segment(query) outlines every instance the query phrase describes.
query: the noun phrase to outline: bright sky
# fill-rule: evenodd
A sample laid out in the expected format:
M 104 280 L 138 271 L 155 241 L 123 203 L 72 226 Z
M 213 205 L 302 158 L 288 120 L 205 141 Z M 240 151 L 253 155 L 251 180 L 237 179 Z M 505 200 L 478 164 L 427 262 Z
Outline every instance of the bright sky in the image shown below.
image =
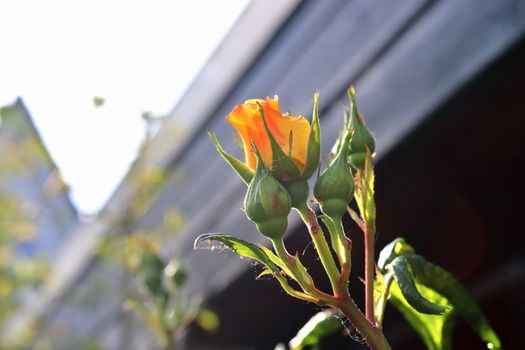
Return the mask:
M 83 1 L 61 0 L 2 0 L 0 7 L 0 106 L 13 102 L 17 95 L 22 97 L 64 179 L 71 187 L 72 200 L 80 211 L 87 214 L 94 213 L 101 208 L 125 174 L 143 138 L 144 128 L 141 113 L 149 111 L 156 115 L 166 115 L 172 108 L 250 0 L 215 1 L 211 0 L 122 0 L 97 0 Z M 106 103 L 97 109 L 92 102 L 94 96 L 104 97 Z

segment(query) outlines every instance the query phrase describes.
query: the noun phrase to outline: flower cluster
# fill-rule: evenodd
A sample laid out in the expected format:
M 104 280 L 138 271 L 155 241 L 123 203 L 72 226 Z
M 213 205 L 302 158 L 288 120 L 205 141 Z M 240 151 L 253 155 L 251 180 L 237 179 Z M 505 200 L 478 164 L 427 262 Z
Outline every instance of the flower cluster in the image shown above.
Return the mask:
M 243 143 L 245 157 L 243 163 L 227 154 L 218 143 L 214 135 L 210 134 L 221 154 L 249 186 L 245 201 L 245 208 L 247 216 L 256 223 L 262 234 L 271 237 L 283 236 L 286 226 L 286 218 L 292 207 L 301 210 L 306 209 L 309 192 L 308 181 L 318 168 L 320 161 L 320 130 L 318 114 L 318 92 L 314 96 L 314 110 L 311 124 L 304 116 L 294 116 L 280 111 L 278 96 L 261 100 L 251 99 L 234 107 L 226 118 L 237 131 Z M 347 205 L 354 196 L 353 170 L 364 166 L 366 151 L 373 153 L 375 144 L 372 136 L 357 113 L 357 109 L 354 102 L 339 139 L 336 143 L 336 153 L 333 160 L 316 182 L 314 189 L 315 198 L 319 203 L 324 214 L 331 217 L 341 217 L 346 211 Z M 272 228 L 268 227 L 267 222 L 272 222 Z M 352 89 L 350 95 L 353 100 L 354 93 Z

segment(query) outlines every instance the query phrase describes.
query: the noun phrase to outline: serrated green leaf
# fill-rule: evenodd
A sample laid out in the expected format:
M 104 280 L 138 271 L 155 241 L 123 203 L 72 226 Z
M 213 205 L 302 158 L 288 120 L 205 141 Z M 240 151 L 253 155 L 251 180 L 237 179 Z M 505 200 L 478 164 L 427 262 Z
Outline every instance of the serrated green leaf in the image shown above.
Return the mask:
M 209 233 L 198 236 L 194 243 L 194 249 L 201 249 L 206 243 L 213 246 L 213 242 L 218 242 L 231 249 L 239 255 L 248 258 L 255 260 L 262 264 L 274 274 L 278 274 L 280 273 L 278 269 L 262 248 L 258 246 L 235 237 L 222 234 Z
M 413 253 L 404 254 L 412 266 L 415 278 L 418 282 L 435 290 L 447 298 L 454 307 L 457 314 L 463 318 L 478 334 L 482 340 L 486 342 L 489 349 L 501 349 L 501 341 L 490 325 L 484 314 L 475 301 L 468 292 L 454 276 L 442 268 Z
M 209 246 L 213 249 L 215 248 L 217 243 L 222 244 L 223 246 L 231 249 L 239 255 L 245 257 L 255 260 L 262 264 L 265 268 L 269 270 L 278 281 L 286 292 L 290 295 L 299 299 L 317 303 L 319 300 L 307 294 L 292 288 L 287 282 L 286 278 L 282 275 L 280 270 L 272 261 L 262 248 L 251 243 L 242 240 L 235 237 L 221 234 L 208 233 L 200 235 L 195 241 L 194 249 L 204 248 Z
M 321 340 L 331 336 L 342 330 L 343 327 L 340 320 L 334 316 L 333 310 L 324 310 L 315 315 L 301 328 L 297 334 L 289 343 L 290 350 L 300 350 L 307 346 L 311 346 L 314 349 L 319 349 L 319 344 Z
M 236 172 L 246 184 L 250 183 L 253 176 L 254 171 L 241 161 L 230 155 L 221 147 L 215 135 L 210 131 L 208 131 L 208 135 L 212 140 L 216 148 L 219 153 L 226 161 Z
M 422 313 L 427 314 L 442 314 L 447 310 L 446 307 L 434 303 L 428 300 L 421 295 L 417 288 L 410 270 L 409 267 L 407 258 L 403 256 L 399 256 L 392 261 L 389 265 L 389 269 L 392 270 L 395 280 L 405 299 L 413 308 Z

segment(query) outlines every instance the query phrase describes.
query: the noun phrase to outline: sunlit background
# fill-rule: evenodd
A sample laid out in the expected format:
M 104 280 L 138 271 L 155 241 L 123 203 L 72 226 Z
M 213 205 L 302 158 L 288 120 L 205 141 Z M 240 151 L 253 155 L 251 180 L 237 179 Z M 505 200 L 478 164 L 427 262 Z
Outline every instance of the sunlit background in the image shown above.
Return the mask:
M 22 97 L 50 153 L 60 170 L 64 180 L 70 187 L 72 201 L 81 213 L 94 214 L 101 208 L 126 173 L 144 137 L 144 125 L 141 115 L 146 112 L 156 117 L 162 117 L 169 113 L 184 91 L 247 5 L 249 0 L 208 1 L 202 0 L 182 1 L 155 0 L 151 1 L 112 1 L 23 0 L 0 2 L 0 106 L 12 103 L 17 96 Z M 102 104 L 98 106 L 93 99 Z

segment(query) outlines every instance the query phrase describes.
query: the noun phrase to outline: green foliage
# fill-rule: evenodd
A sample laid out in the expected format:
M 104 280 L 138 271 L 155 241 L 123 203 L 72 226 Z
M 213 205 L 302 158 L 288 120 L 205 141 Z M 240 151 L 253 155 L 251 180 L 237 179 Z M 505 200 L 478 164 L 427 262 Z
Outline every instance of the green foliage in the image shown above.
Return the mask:
M 293 274 L 291 271 L 281 259 L 270 249 L 265 246 L 261 245 L 259 248 L 263 250 L 263 251 L 273 263 L 284 271 L 285 274 L 293 278 Z
M 151 294 L 165 303 L 169 297 L 169 293 L 168 292 L 163 284 L 163 274 L 165 263 L 154 251 L 144 250 L 141 255 L 138 271 L 141 278 Z
M 414 253 L 413 248 L 402 239 L 396 239 L 384 248 L 380 255 L 378 266 L 383 274 L 393 274 L 395 281 L 390 288 L 390 300 L 422 338 L 429 349 L 436 350 L 446 350 L 450 348 L 450 341 L 451 331 L 456 316 L 463 318 L 477 333 L 482 340 L 486 342 L 489 349 L 501 349 L 501 343 L 497 335 L 488 322 L 485 316 L 474 300 L 460 283 L 449 272 Z M 378 279 L 378 283 L 382 283 L 383 279 Z M 442 306 L 441 313 L 438 305 Z
M 412 273 L 409 269 L 407 258 L 403 256 L 399 256 L 391 262 L 389 266 L 402 294 L 408 303 L 411 306 L 418 311 L 424 314 L 442 314 L 447 310 L 446 307 L 433 303 L 421 295 L 416 286 Z
M 429 350 L 451 350 L 451 334 L 455 319 L 455 314 L 451 305 L 448 300 L 433 290 L 420 284 L 418 288 L 425 300 L 429 300 L 434 305 L 442 305 L 448 308 L 444 313 L 438 315 L 421 313 L 412 307 L 406 300 L 397 284 L 394 283 L 390 288 L 390 301 L 420 336 Z
M 12 192 L 10 188 L 12 179 L 28 177 L 33 173 L 36 167 L 49 162 L 50 158 L 40 141 L 34 134 L 26 118 L 16 104 L 0 108 L 0 119 L 2 123 L 0 127 L 0 200 L 0 331 L 20 305 L 22 293 L 32 292 L 44 282 L 49 274 L 49 261 L 44 256 L 22 256 L 15 251 L 20 243 L 30 242 L 38 238 L 38 230 L 34 223 L 34 211 L 40 209 L 37 204 Z M 0 349 L 22 348 L 31 336 L 30 331 L 17 337 L 9 339 L 0 338 Z M 53 189 L 42 186 L 41 191 L 45 195 L 64 189 L 64 185 L 56 173 L 51 173 L 46 184 L 53 184 Z M 2 133 L 4 127 L 9 128 L 10 133 Z
M 343 327 L 342 326 L 341 320 L 334 315 L 334 310 L 330 309 L 319 312 L 315 315 L 301 328 L 297 334 L 289 343 L 290 350 L 301 350 L 308 347 L 314 350 L 320 349 L 320 344 L 322 340 L 331 336 L 341 331 Z
M 231 236 L 213 233 L 200 235 L 195 242 L 194 247 L 229 248 L 239 255 L 259 262 L 266 269 L 258 276 L 273 275 L 289 295 L 325 307 L 335 308 L 344 313 L 372 349 L 391 349 L 381 330 L 386 304 L 388 300 L 396 307 L 421 337 L 430 350 L 448 350 L 451 346 L 451 334 L 456 317 L 462 317 L 487 344 L 490 349 L 501 349 L 500 341 L 480 309 L 459 282 L 449 273 L 414 253 L 414 249 L 402 239 L 397 239 L 385 247 L 379 257 L 376 274 L 374 276 L 376 216 L 373 155 L 376 142 L 357 110 L 354 88 L 348 90 L 351 107 L 345 114 L 344 125 L 332 150 L 334 159 L 317 180 L 314 189 L 314 196 L 323 213 L 321 218 L 329 231 L 332 245 L 330 250 L 317 216 L 307 200 L 309 189 L 306 180 L 318 169 L 320 136 L 317 92 L 314 97 L 313 119 L 307 149 L 307 164 L 302 175 L 290 156 L 293 148 L 292 133 L 289 140 L 290 150 L 283 150 L 270 131 L 261 104 L 259 110 L 265 127 L 254 132 L 267 134 L 272 152 L 272 165 L 267 170 L 254 143 L 252 147 L 257 158 L 257 168 L 254 174 L 241 162 L 226 154 L 213 134 L 209 133 L 219 152 L 249 186 L 245 201 L 245 211 L 248 217 L 256 223 L 258 230 L 272 241 L 275 252 Z M 290 256 L 284 244 L 283 237 L 291 207 L 296 208 L 309 232 L 319 258 L 329 279 L 332 294 L 319 290 L 298 256 Z M 365 235 L 365 315 L 350 297 L 348 285 L 352 266 L 351 259 L 352 241 L 346 236 L 342 221 L 345 211 L 349 214 Z M 324 312 L 311 319 L 290 343 L 290 349 L 318 348 L 321 339 L 342 329 L 340 322 Z M 354 196 L 360 214 L 346 206 Z M 290 286 L 284 275 L 297 281 L 297 290 Z M 334 251 L 338 259 L 338 267 L 334 258 Z
M 136 276 L 138 280 L 145 288 L 139 289 L 139 293 L 131 290 L 124 306 L 138 315 L 156 336 L 160 344 L 166 349 L 175 349 L 175 338 L 191 323 L 195 322 L 205 330 L 210 331 L 216 330 L 219 325 L 219 318 L 214 312 L 202 306 L 199 298 L 195 296 L 188 298 L 181 292 L 188 275 L 181 259 L 176 259 L 166 262 L 159 253 L 156 247 L 152 244 L 142 235 L 136 233 L 124 239 L 125 243 L 122 257 L 125 261 L 124 265 Z
M 195 249 L 201 248 L 207 244 L 212 245 L 217 242 L 231 249 L 240 256 L 255 260 L 260 263 L 273 274 L 280 274 L 279 270 L 272 260 L 277 261 L 278 257 L 274 255 L 271 259 L 267 254 L 266 250 L 253 244 L 232 236 L 221 234 L 209 233 L 200 235 L 195 241 L 194 246 Z M 281 261 L 281 265 L 285 265 Z
M 306 294 L 295 290 L 288 285 L 287 281 L 283 275 L 284 274 L 298 282 L 298 284 L 307 288 L 313 286 L 313 282 L 306 269 L 298 258 L 289 256 L 288 257 L 293 263 L 287 263 L 280 258 L 281 254 L 278 256 L 265 247 L 261 247 L 232 236 L 222 234 L 210 233 L 200 235 L 195 241 L 193 249 L 198 249 L 210 247 L 213 251 L 216 247 L 226 247 L 232 250 L 240 256 L 254 260 L 261 264 L 264 268 L 263 272 L 259 273 L 259 277 L 266 275 L 271 275 L 276 278 L 286 292 L 292 296 L 304 300 L 312 301 L 314 299 Z M 278 247 L 278 241 L 274 240 L 274 247 Z
M 405 255 L 413 268 L 414 274 L 418 282 L 431 288 L 446 297 L 454 308 L 457 315 L 464 319 L 477 333 L 483 341 L 485 341 L 490 349 L 501 349 L 501 342 L 482 311 L 475 301 L 457 279 L 447 271 L 416 254 L 412 253 L 406 253 Z
M 404 238 L 397 238 L 385 246 L 381 251 L 379 255 L 378 264 L 377 264 L 380 270 L 385 271 L 387 265 L 391 263 L 394 259 L 403 253 L 408 252 L 414 252 L 414 249 L 406 242 Z
M 187 273 L 184 267 L 181 262 L 176 260 L 172 260 L 166 266 L 164 270 L 164 276 L 167 281 L 166 283 L 170 289 L 177 289 L 183 286 L 187 279 Z

